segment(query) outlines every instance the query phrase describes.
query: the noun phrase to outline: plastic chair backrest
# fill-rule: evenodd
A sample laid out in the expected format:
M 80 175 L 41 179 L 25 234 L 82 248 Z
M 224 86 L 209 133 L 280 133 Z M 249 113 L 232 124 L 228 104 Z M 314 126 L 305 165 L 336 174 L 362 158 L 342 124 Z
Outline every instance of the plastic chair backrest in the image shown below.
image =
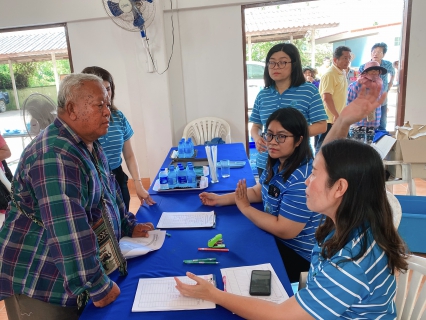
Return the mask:
M 395 228 L 398 229 L 402 216 L 402 208 L 398 200 L 391 192 L 387 191 L 386 190 L 387 194 L 388 201 L 391 207 L 393 216 L 393 220 Z
M 426 278 L 426 258 L 415 256 L 409 256 L 408 260 L 408 269 L 406 273 L 400 273 L 399 276 L 396 295 L 396 301 L 395 299 L 397 314 L 397 320 L 411 320 L 426 319 L 426 312 L 423 311 L 426 304 L 426 285 L 424 285 L 419 293 L 419 289 L 422 284 L 422 280 Z M 411 280 L 409 281 L 410 273 L 411 275 Z
M 206 141 L 210 141 L 214 138 L 221 138 L 227 143 L 231 143 L 230 127 L 228 123 L 224 120 L 219 118 L 213 117 L 202 117 L 194 120 L 188 123 L 184 129 L 182 137 L 186 139 L 191 137 L 194 145 L 203 145 Z

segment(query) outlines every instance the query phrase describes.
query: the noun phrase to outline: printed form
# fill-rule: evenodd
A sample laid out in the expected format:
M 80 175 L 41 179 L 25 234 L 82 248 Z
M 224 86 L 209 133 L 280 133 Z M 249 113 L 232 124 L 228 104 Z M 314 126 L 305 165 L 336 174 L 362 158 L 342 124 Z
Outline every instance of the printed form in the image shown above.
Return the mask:
M 163 212 L 161 216 L 157 225 L 157 228 L 188 228 L 211 227 L 215 227 L 215 219 L 216 221 L 214 210 L 209 212 Z
M 132 312 L 161 311 L 184 310 L 213 309 L 217 307 L 214 303 L 200 299 L 191 298 L 182 296 L 175 287 L 176 283 L 173 277 L 165 277 L 163 278 L 155 278 L 139 279 L 139 281 L 132 310 Z M 185 276 L 176 278 L 187 284 L 195 284 L 195 281 Z M 211 273 L 210 275 L 201 275 L 201 277 L 214 283 L 214 277 Z

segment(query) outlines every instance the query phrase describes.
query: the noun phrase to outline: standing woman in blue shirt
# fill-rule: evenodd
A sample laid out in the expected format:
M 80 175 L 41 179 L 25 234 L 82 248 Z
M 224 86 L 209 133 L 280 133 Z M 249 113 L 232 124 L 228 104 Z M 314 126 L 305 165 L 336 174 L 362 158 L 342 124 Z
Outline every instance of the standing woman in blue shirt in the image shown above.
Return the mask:
M 247 189 L 245 180 L 238 182 L 237 192 L 223 195 L 219 195 L 212 193 L 201 193 L 200 198 L 204 205 L 223 205 L 236 204 L 241 212 L 258 227 L 274 235 L 284 264 L 291 283 L 298 281 L 301 273 L 309 270 L 311 253 L 315 243 L 315 232 L 321 219 L 321 215 L 308 209 L 306 205 L 305 186 L 304 182 L 312 171 L 312 150 L 309 144 L 308 124 L 301 112 L 293 108 L 281 108 L 271 114 L 266 123 L 267 131 L 263 136 L 268 148 L 269 153 L 267 167 L 260 178 L 259 183 L 252 187 Z M 256 202 L 263 202 L 263 210 L 259 210 L 249 205 Z M 242 193 L 244 189 L 244 196 L 237 197 L 237 193 Z
M 394 299 L 396 291 L 395 272 L 407 270 L 406 248 L 393 223 L 392 211 L 387 198 L 385 184 L 385 174 L 381 157 L 370 145 L 346 139 L 331 140 L 345 137 L 351 124 L 361 119 L 381 105 L 386 95 L 377 101 L 381 88 L 374 88 L 367 94 L 365 86 L 358 97 L 342 111 L 326 138 L 322 147 L 314 159 L 312 174 L 306 181 L 307 206 L 311 210 L 323 213 L 327 217 L 316 233 L 317 243 L 313 249 L 311 265 L 308 276 L 306 286 L 281 304 L 254 298 L 237 295 L 219 290 L 209 282 L 187 271 L 187 276 L 196 281 L 196 285 L 185 284 L 175 278 L 177 284 L 176 288 L 185 296 L 211 301 L 246 319 L 293 319 L 297 320 L 318 319 L 396 319 L 396 309 Z M 237 191 L 239 197 L 244 197 L 244 188 Z
M 126 208 L 129 210 L 130 196 L 129 190 L 127 185 L 128 177 L 124 172 L 121 165 L 122 161 L 121 153 L 123 154 L 127 167 L 134 181 L 137 194 L 142 206 L 145 201 L 149 206 L 155 203 L 143 186 L 141 180 L 139 169 L 136 157 L 133 151 L 130 139 L 134 133 L 128 121 L 122 112 L 118 110 L 114 104 L 115 86 L 112 75 L 106 70 L 100 67 L 92 66 L 84 69 L 81 73 L 93 74 L 98 76 L 103 79 L 104 85 L 108 93 L 110 100 L 111 119 L 109 129 L 107 134 L 98 139 L 101 144 L 107 157 L 110 168 L 115 175 L 117 181 L 120 186 Z
M 302 113 L 309 125 L 309 136 L 315 136 L 326 131 L 327 127 L 326 121 L 327 117 L 324 108 L 322 100 L 316 87 L 310 83 L 306 83 L 302 68 L 300 55 L 298 49 L 293 44 L 287 43 L 282 43 L 274 46 L 270 49 L 266 57 L 266 67 L 264 71 L 264 76 L 265 88 L 260 91 L 255 101 L 249 121 L 253 123 L 252 128 L 250 132 L 259 153 L 256 160 L 256 164 L 260 177 L 266 166 L 268 154 L 266 151 L 266 142 L 261 136 L 267 120 L 270 115 L 276 110 L 282 108 L 292 107 L 297 109 Z

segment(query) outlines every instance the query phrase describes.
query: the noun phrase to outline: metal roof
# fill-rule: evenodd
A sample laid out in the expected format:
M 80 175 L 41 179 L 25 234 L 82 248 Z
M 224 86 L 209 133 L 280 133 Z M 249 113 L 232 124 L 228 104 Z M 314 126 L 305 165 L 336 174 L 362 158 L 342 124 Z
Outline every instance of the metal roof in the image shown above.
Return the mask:
M 61 59 L 68 58 L 68 52 L 65 31 L 54 31 L 47 29 L 45 30 L 31 33 L 29 32 L 13 32 L 0 34 L 0 62 L 6 63 L 9 59 L 14 62 L 18 62 L 40 61 L 51 60 L 51 54 L 54 53 L 56 59 Z
M 276 5 L 246 9 L 245 19 L 246 35 L 251 37 L 251 42 L 260 42 L 276 40 L 284 40 L 289 39 L 292 34 L 293 39 L 303 38 L 308 30 L 324 28 L 330 28 L 338 26 L 339 22 L 335 17 L 329 7 L 316 2 L 304 2 L 282 5 Z

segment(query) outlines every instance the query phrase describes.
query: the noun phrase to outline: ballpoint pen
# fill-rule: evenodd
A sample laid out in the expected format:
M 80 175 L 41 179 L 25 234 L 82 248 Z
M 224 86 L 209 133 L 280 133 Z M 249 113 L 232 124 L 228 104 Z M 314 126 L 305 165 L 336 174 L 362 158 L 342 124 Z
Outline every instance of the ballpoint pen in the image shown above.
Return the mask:
M 217 261 L 197 261 L 187 260 L 182 261 L 186 264 L 219 264 L 219 262 Z
M 195 262 L 204 261 L 215 261 L 218 259 L 214 258 L 204 258 L 200 259 L 188 259 L 183 261 L 191 261 Z
M 226 248 L 198 248 L 199 251 L 216 251 L 227 252 L 230 250 Z

